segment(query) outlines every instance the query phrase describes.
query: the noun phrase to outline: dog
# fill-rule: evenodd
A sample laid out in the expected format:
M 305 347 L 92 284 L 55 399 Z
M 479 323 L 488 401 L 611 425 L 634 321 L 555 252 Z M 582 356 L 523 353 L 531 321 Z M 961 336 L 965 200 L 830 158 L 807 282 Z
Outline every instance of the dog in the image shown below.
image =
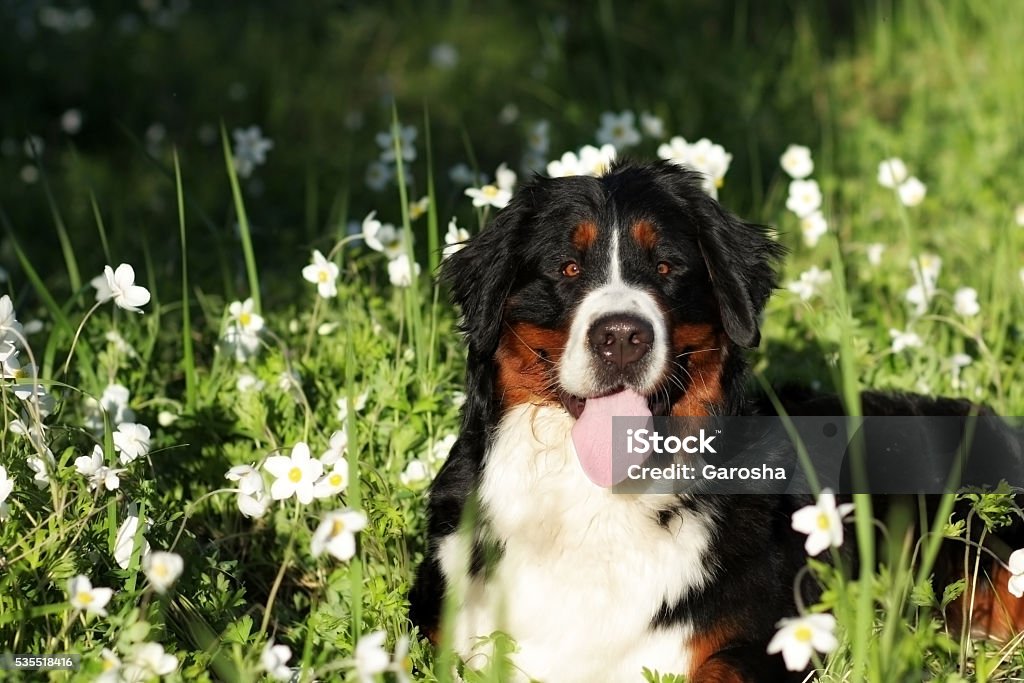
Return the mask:
M 784 251 L 764 227 L 738 219 L 702 190 L 699 174 L 670 163 L 618 163 L 601 177 L 535 178 L 524 185 L 488 227 L 445 262 L 442 273 L 462 314 L 461 329 L 467 342 L 466 391 L 460 434 L 429 492 L 427 546 L 410 595 L 410 619 L 436 643 L 446 595 L 457 601 L 450 629 L 455 650 L 469 666 L 483 665 L 491 654 L 486 637 L 499 631 L 517 643 L 511 658 L 519 677 L 553 683 L 643 680 L 642 669 L 686 675 L 691 683 L 803 680 L 765 649 L 781 618 L 797 614 L 794 580 L 807 561 L 803 538 L 791 529 L 791 513 L 813 501 L 807 496 L 747 495 L 698 496 L 613 494 L 607 444 L 586 427 L 615 416 L 737 416 L 751 412 L 745 350 L 759 345 L 760 316 L 776 285 L 776 269 Z M 799 414 L 799 403 L 814 404 L 811 412 L 833 408 L 820 400 L 783 399 Z M 820 589 L 805 580 L 799 598 L 812 605 Z M 964 412 L 966 403 L 941 409 Z

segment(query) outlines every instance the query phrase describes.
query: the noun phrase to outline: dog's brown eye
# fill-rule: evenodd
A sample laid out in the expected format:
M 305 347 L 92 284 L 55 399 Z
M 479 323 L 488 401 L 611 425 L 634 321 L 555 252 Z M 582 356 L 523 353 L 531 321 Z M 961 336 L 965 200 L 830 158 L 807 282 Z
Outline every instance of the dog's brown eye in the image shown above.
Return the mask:
M 570 278 L 574 278 L 580 275 L 581 271 L 579 265 L 575 261 L 571 261 L 562 266 L 562 271 L 563 275 Z
M 657 264 L 657 273 L 662 276 L 666 276 L 670 273 L 672 269 L 670 265 L 666 262 L 662 261 Z

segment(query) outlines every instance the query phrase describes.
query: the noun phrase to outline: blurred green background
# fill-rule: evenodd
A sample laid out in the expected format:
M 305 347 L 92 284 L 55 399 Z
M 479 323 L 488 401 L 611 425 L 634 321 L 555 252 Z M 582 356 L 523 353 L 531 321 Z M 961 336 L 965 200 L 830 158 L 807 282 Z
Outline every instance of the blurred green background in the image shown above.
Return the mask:
M 428 118 L 441 221 L 468 209 L 460 187 L 448 181 L 448 168 L 461 162 L 490 175 L 501 161 L 519 171 L 527 136 L 538 120 L 550 121 L 550 158 L 592 142 L 603 111 L 648 111 L 662 118 L 666 135 L 711 138 L 735 155 L 722 200 L 745 215 L 757 213 L 781 151 L 792 141 L 820 150 L 824 131 L 857 112 L 838 110 L 827 61 L 849 53 L 854 40 L 885 29 L 889 3 L 660 1 L 636 3 L 474 2 L 188 2 L 184 0 L 57 2 L 7 0 L 0 5 L 0 139 L 0 208 L 39 269 L 55 278 L 64 269 L 55 241 L 53 209 L 58 208 L 86 273 L 98 272 L 102 264 L 89 192 L 94 192 L 117 259 L 139 262 L 144 241 L 154 255 L 177 247 L 174 187 L 169 172 L 173 147 L 179 154 L 189 203 L 189 230 L 205 244 L 193 264 L 197 283 L 241 271 L 219 131 L 258 125 L 273 144 L 266 161 L 243 184 L 262 272 L 303 262 L 311 246 L 343 232 L 345 223 L 375 208 L 386 221 L 400 219 L 395 186 L 376 192 L 365 184 L 366 167 L 381 152 L 373 137 L 389 127 L 393 103 L 403 123 L 419 128 L 411 198 L 426 194 L 426 122 Z M 875 92 L 864 105 L 882 117 L 896 118 L 905 93 L 892 89 Z M 850 74 L 850 87 L 865 92 L 896 60 Z M 44 145 L 37 174 L 23 141 L 37 135 Z M 16 272 L 16 261 L 7 243 L 0 247 L 0 265 Z M 159 267 L 172 272 L 176 263 L 157 260 Z M 653 145 L 637 154 L 653 157 Z

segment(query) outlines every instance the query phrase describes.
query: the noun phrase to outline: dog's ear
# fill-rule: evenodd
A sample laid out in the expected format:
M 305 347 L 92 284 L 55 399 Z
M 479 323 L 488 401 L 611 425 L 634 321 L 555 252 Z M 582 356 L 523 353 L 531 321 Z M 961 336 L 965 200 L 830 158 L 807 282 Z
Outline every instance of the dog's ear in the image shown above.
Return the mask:
M 709 196 L 703 196 L 696 206 L 699 245 L 712 282 L 712 286 L 719 306 L 722 323 L 726 333 L 733 342 L 742 347 L 756 347 L 760 342 L 759 317 L 777 283 L 776 263 L 785 254 L 785 248 L 770 238 L 766 227 L 742 221 L 720 206 L 717 201 Z
M 462 316 L 460 327 L 466 338 L 471 356 L 488 359 L 495 353 L 499 342 L 504 307 L 516 278 L 518 261 L 516 245 L 520 243 L 522 226 L 530 214 L 526 191 L 520 190 L 508 205 L 499 212 L 492 222 L 462 248 L 444 261 L 441 268 L 441 277 L 450 287 L 452 302 L 460 307 Z

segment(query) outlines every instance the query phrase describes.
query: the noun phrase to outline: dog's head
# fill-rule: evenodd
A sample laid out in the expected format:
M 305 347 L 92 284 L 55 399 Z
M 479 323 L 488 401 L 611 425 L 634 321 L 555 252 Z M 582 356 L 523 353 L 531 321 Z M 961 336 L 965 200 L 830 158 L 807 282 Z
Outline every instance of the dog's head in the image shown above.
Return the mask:
M 736 349 L 759 344 L 759 316 L 775 284 L 774 262 L 783 252 L 762 227 L 738 220 L 701 189 L 699 175 L 666 162 L 649 164 L 619 163 L 602 177 L 536 178 L 524 185 L 484 231 L 444 263 L 443 273 L 463 314 L 462 328 L 469 345 L 469 390 L 488 393 L 501 409 L 524 403 L 559 403 L 578 418 L 587 400 L 611 395 L 626 389 L 645 398 L 653 415 L 718 413 L 729 401 L 722 376 L 730 362 L 743 363 Z

